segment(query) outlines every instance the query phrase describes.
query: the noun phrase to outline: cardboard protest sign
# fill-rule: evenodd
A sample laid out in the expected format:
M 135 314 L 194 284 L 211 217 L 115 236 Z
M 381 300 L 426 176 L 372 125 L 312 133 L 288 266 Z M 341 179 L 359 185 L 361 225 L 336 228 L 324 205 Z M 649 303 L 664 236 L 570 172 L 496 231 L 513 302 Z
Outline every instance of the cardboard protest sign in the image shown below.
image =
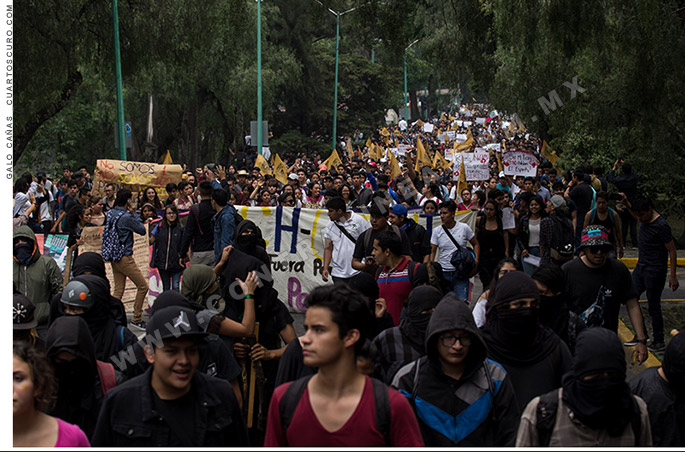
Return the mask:
M 458 180 L 460 173 L 460 166 L 463 158 L 466 177 L 466 181 L 477 181 L 488 180 L 490 176 L 489 165 L 489 153 L 480 148 L 475 152 L 467 152 L 455 153 L 452 161 L 453 167 L 454 180 Z
M 154 187 L 161 199 L 167 198 L 165 188 L 168 183 L 181 183 L 182 168 L 179 164 L 163 164 L 105 159 L 101 159 L 97 161 L 93 179 L 93 194 L 103 197 L 106 184 L 111 183 L 115 185 L 117 189 L 126 188 L 136 192 L 148 187 Z
M 502 154 L 502 158 L 503 170 L 506 175 L 527 176 L 535 177 L 537 172 L 538 160 L 533 154 L 518 150 L 516 151 L 507 151 Z
M 149 276 L 150 248 L 149 241 L 149 237 L 147 231 L 148 227 L 146 224 L 146 235 L 139 235 L 134 233 L 133 257 L 144 278 Z M 79 247 L 79 253 L 94 252 L 101 254 L 103 226 L 97 227 L 85 227 L 82 232 L 81 239 L 85 243 Z M 127 277 L 126 281 L 124 294 L 121 299 L 124 304 L 126 311 L 132 311 L 136 293 L 136 287 Z M 105 261 L 106 275 L 114 292 L 114 278 L 112 271 L 111 263 Z M 153 283 L 150 280 L 150 291 L 153 287 Z M 148 302 L 150 302 L 150 293 L 148 296 Z

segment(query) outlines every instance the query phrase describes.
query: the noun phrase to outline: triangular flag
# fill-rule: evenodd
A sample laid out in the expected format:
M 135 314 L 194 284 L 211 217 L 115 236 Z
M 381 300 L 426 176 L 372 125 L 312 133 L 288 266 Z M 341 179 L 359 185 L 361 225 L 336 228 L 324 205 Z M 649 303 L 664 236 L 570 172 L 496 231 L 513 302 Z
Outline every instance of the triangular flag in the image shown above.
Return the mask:
M 415 167 L 415 172 L 420 172 L 423 166 L 431 166 L 432 162 L 429 156 L 426 152 L 420 138 L 417 138 L 417 142 L 416 146 L 417 152 L 417 157 Z
M 559 158 L 555 151 L 551 150 L 551 148 L 547 142 L 543 140 L 543 144 L 542 148 L 541 153 L 553 166 L 555 166 L 559 159 Z
M 424 123 L 423 121 L 419 119 L 415 123 L 416 126 L 421 127 L 425 124 Z
M 165 155 L 163 159 L 161 164 L 172 164 L 173 162 L 171 155 L 169 150 L 167 150 Z
M 330 156 L 328 158 L 323 164 L 325 165 L 327 170 L 330 170 L 335 168 L 339 165 L 343 164 L 337 152 L 338 151 L 334 149 Z
M 463 159 L 463 155 L 456 158 L 460 160 L 460 167 L 457 186 L 456 195 L 460 196 L 462 191 L 468 187 L 466 179 L 465 167 Z
M 373 144 L 370 138 L 367 138 L 367 140 L 365 144 L 366 147 L 370 149 L 371 148 Z
M 380 134 L 385 137 L 390 136 L 390 134 L 387 128 L 384 127 L 381 131 Z
M 348 157 L 351 161 L 352 157 L 353 159 L 354 153 L 352 146 L 352 142 L 351 139 L 346 142 L 347 153 Z
M 502 164 L 501 157 L 502 155 L 505 150 L 505 142 L 503 139 L 502 144 L 502 146 L 500 152 L 495 151 L 497 161 L 498 165 L 498 171 L 503 173 L 504 169 Z
M 267 175 L 272 174 L 272 170 L 268 163 L 264 158 L 262 154 L 257 154 L 257 157 L 255 161 L 255 167 L 259 168 L 260 173 L 263 177 Z
M 442 169 L 449 168 L 451 167 L 451 163 L 444 158 L 440 153 L 439 151 L 436 151 L 433 162 L 433 168 L 436 169 Z
M 390 163 L 391 173 L 391 178 L 394 179 L 401 175 L 401 169 L 397 159 L 395 155 L 392 151 L 388 151 L 388 155 Z
M 286 166 L 277 153 L 272 156 L 272 162 L 273 172 L 275 177 L 281 184 L 286 185 L 288 181 L 287 177 L 288 175 Z

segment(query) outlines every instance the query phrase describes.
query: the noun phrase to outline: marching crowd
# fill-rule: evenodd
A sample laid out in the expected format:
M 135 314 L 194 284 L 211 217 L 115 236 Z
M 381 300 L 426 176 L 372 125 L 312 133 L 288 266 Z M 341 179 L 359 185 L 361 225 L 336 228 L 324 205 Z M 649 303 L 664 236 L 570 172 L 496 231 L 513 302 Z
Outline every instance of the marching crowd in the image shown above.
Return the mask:
M 324 161 L 318 156 L 285 156 L 293 165 L 267 170 L 248 154 L 246 169 L 210 164 L 192 171 L 184 168 L 182 180 L 163 189 L 148 187 L 136 193 L 109 183 L 98 196 L 86 166 L 74 172 L 66 166 L 60 179 L 26 173 L 14 183 L 13 236 L 14 330 L 14 446 L 188 447 L 193 446 L 400 446 L 683 446 L 685 439 L 685 336 L 677 335 L 665 347 L 661 295 L 665 285 L 677 290 L 675 243 L 667 222 L 638 190 L 638 173 L 618 158 L 610 172 L 588 165 L 563 173 L 541 155 L 542 142 L 500 118 L 486 106 L 477 105 L 431 119 L 433 130 L 402 120 L 396 126 L 380 128 L 366 140 L 359 131 L 339 144 L 342 153 Z M 323 286 L 308 291 L 303 335 L 296 334 L 292 317 L 276 290 L 261 228 L 235 211 L 239 205 L 324 209 L 330 219 L 324 231 Z M 469 152 L 487 143 L 540 156 L 536 176 L 505 175 L 497 150 L 491 152 L 489 180 L 467 182 L 446 159 L 454 149 Z M 661 367 L 649 368 L 628 383 L 623 345 L 617 335 L 620 306 L 625 306 L 636 337 L 628 344 L 641 364 L 652 350 L 663 358 Z M 163 290 L 143 320 L 149 284 L 133 259 L 133 234 L 148 235 L 153 249 L 149 264 L 159 270 Z M 65 234 L 74 258 L 66 278 L 53 259 L 40 253 L 37 234 Z M 78 252 L 84 227 L 103 226 L 101 252 Z M 121 301 L 127 277 L 137 287 L 130 322 Z M 632 273 L 620 260 L 627 245 L 638 248 L 638 262 Z M 648 334 L 638 299 L 646 292 L 652 335 Z M 447 130 L 469 137 L 463 146 L 444 140 Z M 416 212 L 433 224 L 430 232 L 414 219 Z M 484 293 L 472 295 L 476 274 Z M 114 284 L 107 279 L 105 263 L 110 263 Z M 140 340 L 129 328 L 146 332 Z

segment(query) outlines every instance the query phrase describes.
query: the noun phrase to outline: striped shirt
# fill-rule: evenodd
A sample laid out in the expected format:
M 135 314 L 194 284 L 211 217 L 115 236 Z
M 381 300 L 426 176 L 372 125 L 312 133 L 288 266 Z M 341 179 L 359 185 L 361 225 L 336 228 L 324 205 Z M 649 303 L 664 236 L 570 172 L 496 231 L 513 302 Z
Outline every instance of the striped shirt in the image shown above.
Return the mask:
M 404 302 L 413 288 L 409 278 L 409 271 L 408 269 L 409 259 L 404 256 L 402 260 L 395 269 L 389 270 L 384 266 L 377 275 L 376 279 L 379 287 L 379 297 L 385 299 L 387 306 L 387 311 L 392 315 L 395 326 L 399 325 L 400 321 L 400 314 Z M 414 267 L 418 267 L 418 263 L 413 263 Z

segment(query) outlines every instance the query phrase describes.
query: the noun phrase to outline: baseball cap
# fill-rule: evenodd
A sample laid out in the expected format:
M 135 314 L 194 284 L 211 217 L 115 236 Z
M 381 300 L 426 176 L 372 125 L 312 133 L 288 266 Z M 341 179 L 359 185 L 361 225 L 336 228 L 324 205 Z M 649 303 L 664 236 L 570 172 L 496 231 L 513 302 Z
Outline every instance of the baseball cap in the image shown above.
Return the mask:
M 500 171 L 499 174 L 499 178 L 503 178 L 505 177 L 505 173 L 502 171 Z
M 399 204 L 395 204 L 397 205 L 392 206 L 391 212 L 396 215 L 406 217 L 407 215 L 407 208 L 403 205 Z
M 567 207 L 566 202 L 566 201 L 563 196 L 557 195 L 555 195 L 551 197 L 550 201 L 556 209 L 557 208 L 563 208 Z
M 177 306 L 170 306 L 156 311 L 149 319 L 146 329 L 146 335 L 151 335 L 160 340 L 190 336 L 199 338 L 203 338 L 208 335 L 201 328 L 193 311 L 187 307 Z
M 583 230 L 581 234 L 581 239 L 580 248 L 586 247 L 597 246 L 613 246 L 613 244 L 609 241 L 609 237 L 608 233 L 604 227 L 600 225 L 590 225 Z
M 298 175 L 296 173 L 292 173 L 288 175 L 288 179 L 293 180 L 298 180 Z
M 22 294 L 16 293 L 13 298 L 13 330 L 22 330 L 34 328 L 38 325 L 34 317 L 35 307 L 28 297 Z

